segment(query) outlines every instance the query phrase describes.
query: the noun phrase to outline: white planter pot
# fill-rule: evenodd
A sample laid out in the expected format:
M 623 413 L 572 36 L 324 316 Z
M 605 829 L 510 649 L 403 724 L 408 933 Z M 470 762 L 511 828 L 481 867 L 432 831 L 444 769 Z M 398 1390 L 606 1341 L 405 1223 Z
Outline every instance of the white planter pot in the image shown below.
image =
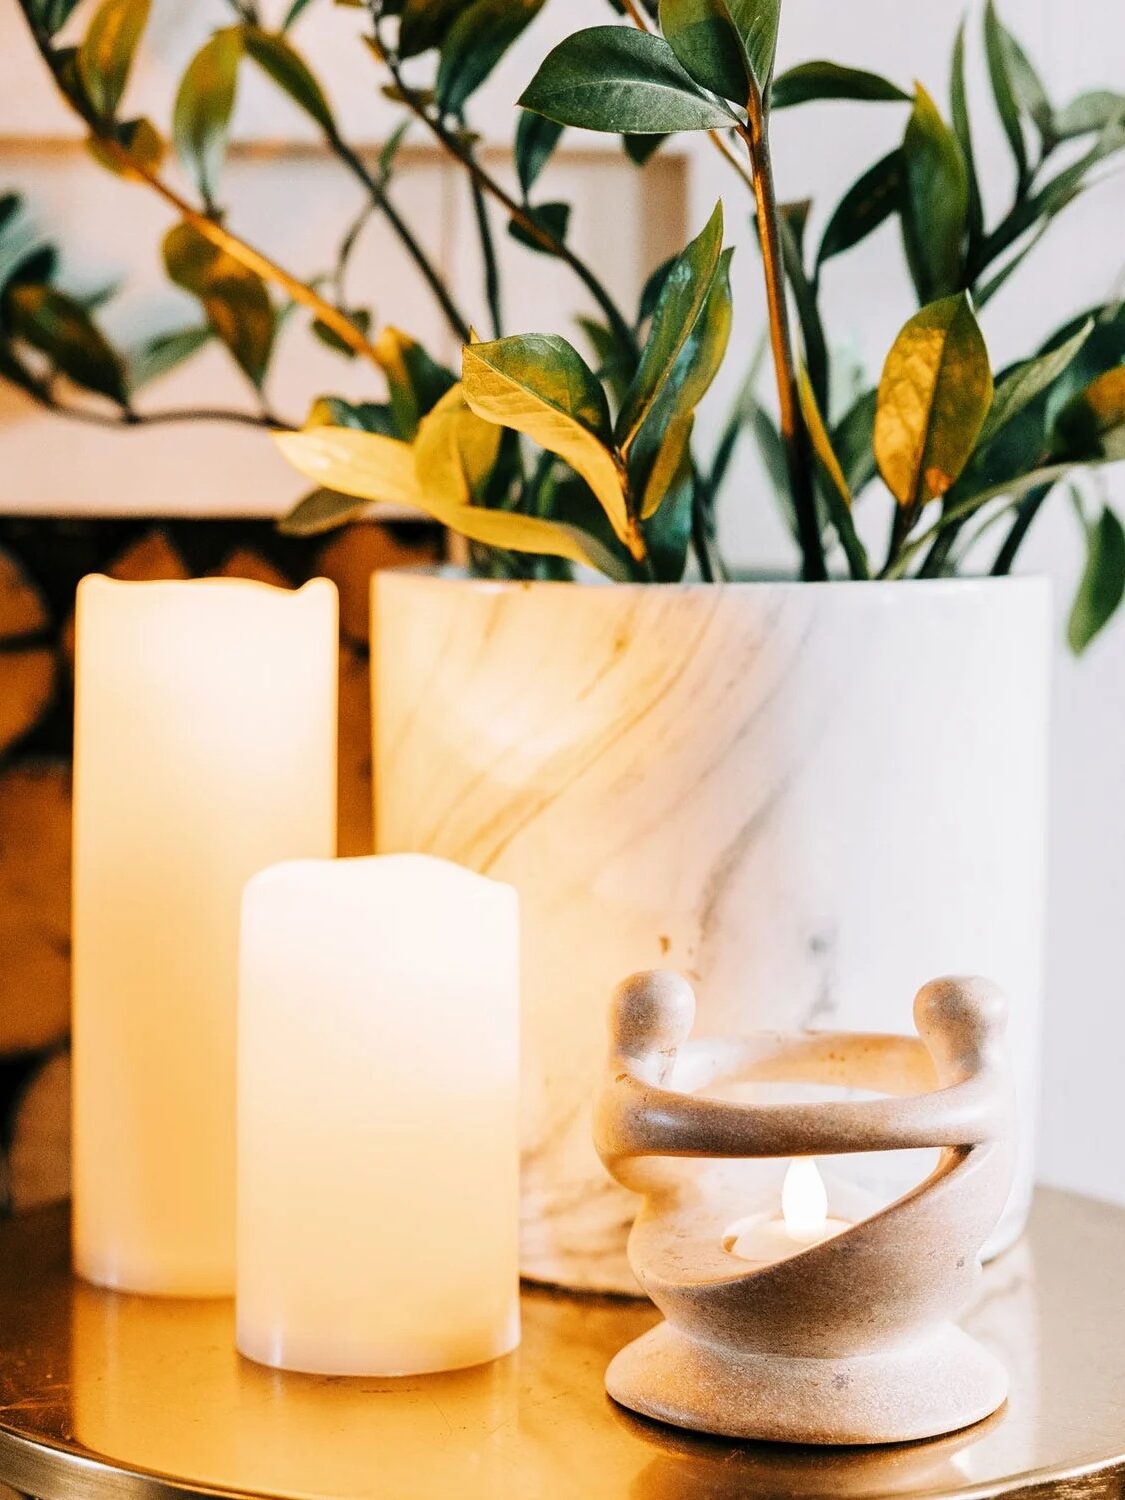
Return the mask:
M 1002 983 L 1012 1000 L 1011 1045 L 1022 1105 L 1021 1169 L 1001 1242 L 1019 1234 L 1030 1198 L 1042 980 L 1050 630 L 1049 586 L 1037 580 L 639 587 L 505 584 L 384 573 L 373 585 L 377 849 L 431 851 L 517 886 L 524 918 L 524 1273 L 578 1289 L 632 1290 L 623 1248 L 633 1203 L 605 1177 L 590 1142 L 589 1104 L 603 1060 L 606 1005 L 614 984 L 638 968 L 675 967 L 696 985 L 702 1029 L 833 1027 L 910 1032 L 913 995 L 922 983 L 942 973 L 982 973 Z M 884 1159 L 852 1164 L 852 1175 L 889 1197 L 925 1168 Z

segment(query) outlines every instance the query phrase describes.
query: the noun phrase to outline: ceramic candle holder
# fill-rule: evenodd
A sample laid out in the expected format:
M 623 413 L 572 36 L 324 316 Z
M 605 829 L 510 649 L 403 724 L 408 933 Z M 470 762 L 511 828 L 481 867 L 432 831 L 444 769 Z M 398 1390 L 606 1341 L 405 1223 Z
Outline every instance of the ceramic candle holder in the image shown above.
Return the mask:
M 980 1275 L 979 1252 L 1004 1208 L 1013 1162 L 1013 1106 L 1002 1047 L 1007 1004 L 995 986 L 981 979 L 944 979 L 924 987 L 913 1007 L 918 1038 L 847 1033 L 763 1034 L 742 1039 L 689 1041 L 695 1017 L 695 994 L 679 975 L 657 972 L 628 979 L 613 998 L 609 1064 L 596 1113 L 596 1145 L 611 1175 L 643 1199 L 629 1243 L 631 1268 L 667 1320 L 622 1351 L 609 1366 L 606 1389 L 621 1404 L 650 1418 L 729 1437 L 818 1444 L 868 1444 L 914 1440 L 952 1432 L 987 1417 L 1005 1401 L 1008 1375 L 999 1362 L 955 1325 Z M 812 1244 L 793 1238 L 790 1250 L 756 1264 L 733 1253 L 748 1215 L 746 1160 L 909 1149 L 943 1148 L 938 1164 L 927 1179 L 895 1203 Z M 750 1082 L 819 1084 L 860 1090 L 885 1097 L 785 1104 L 737 1104 L 702 1093 Z

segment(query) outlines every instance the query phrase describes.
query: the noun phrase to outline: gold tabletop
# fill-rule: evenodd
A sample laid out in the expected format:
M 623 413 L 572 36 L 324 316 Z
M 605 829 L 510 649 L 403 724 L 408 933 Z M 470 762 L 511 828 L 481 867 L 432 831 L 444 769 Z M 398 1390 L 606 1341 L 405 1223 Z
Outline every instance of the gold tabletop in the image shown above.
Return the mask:
M 1125 1212 L 1071 1195 L 1042 1191 L 1027 1240 L 989 1269 L 982 1298 L 965 1325 L 1006 1361 L 1013 1381 L 1008 1407 L 975 1429 L 935 1442 L 871 1450 L 818 1450 L 724 1443 L 644 1423 L 615 1407 L 603 1393 L 602 1376 L 610 1355 L 656 1320 L 648 1305 L 526 1291 L 523 1348 L 505 1360 L 473 1371 L 404 1380 L 347 1380 L 277 1374 L 236 1355 L 231 1304 L 150 1300 L 99 1292 L 70 1278 L 65 1211 L 47 1210 L 0 1225 L 0 1482 L 47 1500 L 160 1500 L 175 1495 L 269 1496 L 301 1500 L 723 1500 L 799 1496 L 1122 1496 L 1125 1479 Z

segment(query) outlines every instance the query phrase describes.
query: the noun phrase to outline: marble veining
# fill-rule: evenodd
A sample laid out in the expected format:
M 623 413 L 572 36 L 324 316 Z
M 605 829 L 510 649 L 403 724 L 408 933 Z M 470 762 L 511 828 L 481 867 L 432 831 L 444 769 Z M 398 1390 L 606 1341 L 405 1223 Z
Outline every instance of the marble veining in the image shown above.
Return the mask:
M 1012 1062 L 1024 1103 L 1023 1158 L 1003 1236 L 1019 1231 L 1029 1192 L 1042 975 L 1040 946 L 1044 895 L 1049 592 L 1039 581 L 645 587 L 504 584 L 378 574 L 374 586 L 376 847 L 435 853 L 512 884 L 520 891 L 524 934 L 524 1271 L 534 1279 L 609 1292 L 634 1288 L 623 1248 L 635 1205 L 604 1173 L 590 1143 L 590 1106 L 603 1057 L 605 1001 L 624 974 L 655 966 L 679 969 L 697 988 L 702 1030 L 717 1033 L 811 1025 L 898 1032 L 909 1026 L 907 998 L 934 972 L 990 973 L 1012 998 Z

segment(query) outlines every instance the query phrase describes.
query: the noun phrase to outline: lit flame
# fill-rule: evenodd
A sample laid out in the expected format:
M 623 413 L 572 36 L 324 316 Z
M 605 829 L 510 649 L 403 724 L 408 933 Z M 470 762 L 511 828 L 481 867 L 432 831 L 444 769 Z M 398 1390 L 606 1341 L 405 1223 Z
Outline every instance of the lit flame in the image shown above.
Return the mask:
M 811 1242 L 824 1237 L 828 1216 L 828 1198 L 826 1188 L 813 1158 L 796 1158 L 790 1163 L 782 1189 L 782 1211 L 787 1232 L 794 1239 L 800 1242 Z

